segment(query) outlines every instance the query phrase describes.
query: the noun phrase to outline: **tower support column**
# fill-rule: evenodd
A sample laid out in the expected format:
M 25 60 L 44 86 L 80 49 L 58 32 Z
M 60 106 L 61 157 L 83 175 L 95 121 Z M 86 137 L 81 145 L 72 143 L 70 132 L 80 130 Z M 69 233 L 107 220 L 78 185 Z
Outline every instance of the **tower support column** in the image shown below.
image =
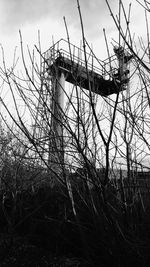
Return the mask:
M 53 130 L 57 136 L 62 136 L 62 120 L 64 108 L 64 99 L 65 81 L 65 74 L 62 72 L 61 71 L 57 78 L 54 87 L 54 100 L 53 98 L 54 104 L 54 109 L 53 126 Z
M 64 165 L 64 149 L 63 128 L 63 122 L 64 104 L 65 80 L 65 76 L 64 72 L 60 71 L 59 72 L 56 78 L 53 79 L 53 90 L 52 95 L 53 93 L 52 106 L 51 129 L 52 129 L 50 138 L 49 157 L 49 167 L 55 169 L 55 172 L 59 173 L 62 172 L 62 169 Z

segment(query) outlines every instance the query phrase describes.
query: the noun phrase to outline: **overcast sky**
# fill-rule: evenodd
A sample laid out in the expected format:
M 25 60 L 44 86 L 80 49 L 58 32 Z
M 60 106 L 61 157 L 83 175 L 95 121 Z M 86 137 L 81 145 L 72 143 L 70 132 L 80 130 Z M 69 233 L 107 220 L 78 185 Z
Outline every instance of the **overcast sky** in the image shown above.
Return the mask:
M 63 16 L 65 16 L 67 21 L 70 37 L 72 42 L 77 44 L 81 38 L 81 33 L 80 29 L 79 18 L 76 0 L 0 0 L 0 34 L 1 38 L 0 42 L 6 51 L 8 56 L 13 51 L 14 47 L 19 45 L 19 36 L 18 32 L 20 28 L 23 35 L 24 41 L 30 45 L 37 43 L 37 33 L 40 29 L 43 50 L 48 49 L 51 43 L 53 35 L 55 42 L 61 38 L 66 38 L 66 34 L 63 20 Z M 92 43 L 99 57 L 104 54 L 103 50 L 104 43 L 103 32 L 103 28 L 105 28 L 109 38 L 118 38 L 115 31 L 115 27 L 105 2 L 105 0 L 80 0 L 81 8 L 85 27 L 86 35 L 88 38 L 89 43 Z M 133 29 L 139 33 L 142 32 L 142 28 L 145 27 L 143 20 L 144 16 L 144 11 L 141 12 L 142 8 L 139 8 L 135 0 L 124 0 L 126 8 L 131 1 L 132 5 L 132 19 Z M 116 15 L 118 10 L 118 0 L 108 0 Z
M 17 28 L 22 28 L 26 26 L 33 26 L 42 28 L 43 26 L 42 24 L 46 21 L 48 22 L 47 27 L 47 32 L 49 27 L 53 27 L 53 31 L 55 30 L 53 26 L 58 22 L 60 30 L 61 31 L 62 24 L 62 19 L 64 15 L 68 20 L 69 26 L 74 27 L 77 31 L 79 27 L 78 19 L 77 0 L 31 0 L 33 1 L 27 0 L 1 0 L 1 27 L 3 34 L 8 35 L 13 35 L 19 29 Z M 105 0 L 80 0 L 81 7 L 84 18 L 85 23 L 88 28 L 89 33 L 96 34 L 96 30 L 101 24 L 108 14 L 108 9 L 107 11 Z M 117 0 L 110 0 L 111 5 L 116 6 Z

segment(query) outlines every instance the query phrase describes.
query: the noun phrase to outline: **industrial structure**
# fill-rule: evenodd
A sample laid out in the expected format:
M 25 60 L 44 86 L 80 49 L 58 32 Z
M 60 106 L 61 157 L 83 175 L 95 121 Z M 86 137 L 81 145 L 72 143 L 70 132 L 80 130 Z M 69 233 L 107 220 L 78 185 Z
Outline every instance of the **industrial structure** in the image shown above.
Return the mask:
M 63 39 L 61 39 L 50 47 L 42 56 L 42 63 L 43 85 L 39 94 L 39 99 L 37 113 L 40 113 L 40 128 L 39 132 L 40 134 L 39 139 L 43 141 L 44 137 L 47 143 L 46 134 L 42 134 L 46 130 L 41 121 L 42 119 L 42 114 L 46 113 L 45 106 L 49 107 L 49 116 L 47 113 L 47 119 L 50 119 L 51 131 L 49 138 L 48 149 L 50 149 L 49 154 L 49 163 L 56 160 L 55 154 L 57 153 L 58 162 L 63 162 L 63 137 L 62 116 L 64 109 L 65 83 L 66 81 L 80 88 L 86 89 L 90 92 L 97 94 L 103 97 L 107 97 L 113 94 L 117 94 L 127 88 L 129 72 L 127 65 L 132 57 L 126 53 L 122 47 L 114 48 L 115 54 L 109 59 L 102 61 L 97 59 L 91 50 L 85 55 L 85 51 Z

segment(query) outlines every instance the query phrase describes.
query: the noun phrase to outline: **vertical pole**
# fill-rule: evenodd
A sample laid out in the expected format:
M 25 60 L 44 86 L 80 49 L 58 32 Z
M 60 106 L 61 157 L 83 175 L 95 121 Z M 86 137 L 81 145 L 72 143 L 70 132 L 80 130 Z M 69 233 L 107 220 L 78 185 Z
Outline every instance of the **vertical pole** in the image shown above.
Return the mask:
M 53 100 L 52 109 L 51 128 L 52 136 L 50 136 L 49 153 L 49 165 L 51 168 L 55 168 L 56 173 L 60 173 L 63 165 L 64 165 L 64 159 L 63 130 L 63 120 L 64 104 L 64 100 L 65 80 L 65 74 L 62 72 L 58 72 L 56 76 L 58 77 L 53 78 Z
M 56 136 L 60 137 L 61 136 L 62 138 L 62 117 L 64 109 L 64 99 L 65 81 L 65 76 L 63 72 L 60 72 L 56 80 L 54 96 L 54 115 L 53 119 L 54 119 L 53 125 L 54 129 L 53 129 L 56 135 Z

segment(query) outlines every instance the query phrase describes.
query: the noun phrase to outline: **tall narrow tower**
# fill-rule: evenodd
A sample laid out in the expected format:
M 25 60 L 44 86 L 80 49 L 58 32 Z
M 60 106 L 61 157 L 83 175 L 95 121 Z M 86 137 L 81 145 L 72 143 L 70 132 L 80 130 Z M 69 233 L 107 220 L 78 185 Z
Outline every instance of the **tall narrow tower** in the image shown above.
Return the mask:
M 98 61 L 92 53 L 86 54 L 88 61 L 86 65 L 85 62 L 84 51 L 78 47 L 75 46 L 62 39 L 61 39 L 43 54 L 43 74 L 47 82 L 46 89 L 50 96 L 50 103 L 45 103 L 47 107 L 47 111 L 50 116 L 46 114 L 50 128 L 48 144 L 49 149 L 48 164 L 50 166 L 64 166 L 64 145 L 63 143 L 64 107 L 65 83 L 66 81 L 84 89 L 89 90 L 95 93 L 105 97 L 115 93 L 116 94 L 125 89 L 120 80 L 115 78 L 114 71 L 117 69 L 108 69 L 108 67 L 110 60 L 114 61 L 114 58 L 112 58 L 107 61 L 101 62 L 98 66 Z

